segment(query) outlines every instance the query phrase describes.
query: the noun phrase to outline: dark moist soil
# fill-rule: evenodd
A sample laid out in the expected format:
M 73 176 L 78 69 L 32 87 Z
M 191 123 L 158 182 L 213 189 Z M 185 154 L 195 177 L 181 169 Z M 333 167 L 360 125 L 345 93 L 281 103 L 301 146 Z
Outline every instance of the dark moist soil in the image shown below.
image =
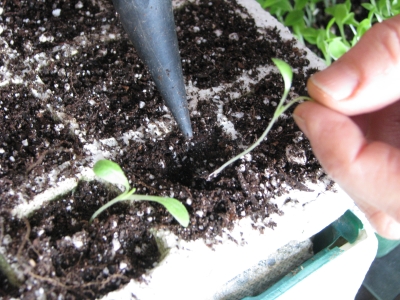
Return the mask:
M 224 228 L 232 229 L 234 221 L 248 215 L 255 221 L 264 221 L 264 225 L 255 228 L 262 231 L 278 225 L 269 221 L 270 214 L 281 213 L 270 201 L 273 197 L 285 194 L 288 188 L 308 190 L 301 182 L 320 179 L 325 176 L 313 155 L 309 144 L 287 113 L 274 127 L 267 139 L 251 153 L 252 159 L 237 162 L 212 181 L 206 181 L 205 176 L 258 138 L 267 126 L 282 93 L 283 85 L 280 75 L 272 74 L 266 76 L 248 92 L 242 91 L 236 83 L 229 90 L 239 92 L 244 96 L 233 100 L 225 90 L 209 101 L 200 101 L 191 117 L 195 137 L 189 142 L 175 129 L 170 133 L 156 137 L 144 136 L 142 142 L 130 141 L 126 146 L 120 138 L 123 133 L 165 118 L 164 104 L 148 73 L 122 29 L 110 2 L 104 1 L 6 1 L 0 18 L 3 28 L 0 50 L 0 66 L 23 78 L 21 83 L 13 81 L 0 87 L 0 163 L 0 232 L 1 252 L 22 274 L 23 282 L 19 288 L 12 287 L 4 275 L 0 274 L 0 298 L 19 297 L 23 299 L 79 299 L 99 297 L 118 288 L 133 278 L 140 280 L 143 273 L 156 265 L 161 258 L 151 228 L 166 228 L 186 240 L 205 239 L 212 248 Z M 315 69 L 304 75 L 301 70 L 309 63 L 302 51 L 294 47 L 294 41 L 281 41 L 278 30 L 271 28 L 262 37 L 255 27 L 252 19 L 239 17 L 248 13 L 233 1 L 226 2 L 206 0 L 197 5 L 189 4 L 176 11 L 176 21 L 186 83 L 204 89 L 234 82 L 246 69 L 255 78 L 258 66 L 271 64 L 271 57 L 282 58 L 299 71 L 294 76 L 293 93 L 306 95 L 305 81 Z M 139 193 L 172 196 L 183 202 L 190 213 L 190 225 L 183 229 L 161 206 L 152 203 L 118 204 L 104 212 L 91 225 L 87 222 L 95 210 L 116 196 L 116 189 L 97 182 L 80 182 L 75 190 L 47 204 L 27 219 L 19 220 L 10 211 L 24 200 L 29 201 L 60 181 L 73 177 L 84 167 L 93 166 L 93 157 L 84 149 L 85 145 L 107 138 L 117 138 L 119 149 L 102 148 L 118 153 L 114 159 L 123 169 Z M 217 124 L 217 105 L 223 105 L 223 112 L 239 132 L 235 141 Z M 307 164 L 298 164 L 293 158 L 305 152 Z M 76 120 L 79 128 L 71 128 L 69 120 Z M 60 17 L 52 15 L 55 8 L 61 9 Z M 56 170 L 56 182 L 47 176 Z M 243 118 L 234 117 L 236 112 L 243 112 Z M 221 30 L 221 35 L 217 37 L 214 30 Z

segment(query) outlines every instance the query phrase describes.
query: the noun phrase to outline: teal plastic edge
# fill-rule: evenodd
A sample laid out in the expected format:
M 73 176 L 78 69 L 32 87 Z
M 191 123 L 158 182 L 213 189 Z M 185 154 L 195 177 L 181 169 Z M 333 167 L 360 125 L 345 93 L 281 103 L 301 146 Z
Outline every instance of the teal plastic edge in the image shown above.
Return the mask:
M 334 245 L 341 236 L 348 242 L 352 244 L 357 240 L 360 232 L 364 227 L 362 222 L 351 210 L 347 210 L 342 216 L 325 228 L 331 227 L 334 232 L 332 239 L 329 245 L 304 263 L 299 267 L 292 271 L 260 295 L 256 296 L 243 298 L 243 300 L 272 300 L 277 298 L 318 269 L 344 252 L 345 251 Z
M 337 237 L 342 237 L 352 244 L 356 241 L 359 235 L 360 230 L 362 230 L 364 226 L 362 222 L 352 211 L 348 210 L 344 213 L 344 214 L 330 225 L 331 226 L 333 227 L 336 232 Z
M 375 234 L 378 240 L 378 249 L 376 257 L 379 258 L 380 258 L 388 254 L 389 253 L 400 244 L 400 240 L 391 240 L 384 238 L 381 236 L 377 234 Z
M 314 256 L 299 267 L 292 271 L 284 277 L 274 285 L 263 293 L 257 296 L 244 298 L 243 300 L 270 300 L 275 299 L 304 279 L 318 269 L 345 251 L 337 247 L 336 247 L 332 249 L 325 249 L 321 251 Z

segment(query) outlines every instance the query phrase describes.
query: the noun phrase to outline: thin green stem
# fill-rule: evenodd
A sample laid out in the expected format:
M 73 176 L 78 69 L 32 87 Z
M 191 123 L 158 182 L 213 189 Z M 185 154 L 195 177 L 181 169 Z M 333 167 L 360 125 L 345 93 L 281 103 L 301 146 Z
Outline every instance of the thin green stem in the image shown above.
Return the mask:
M 300 96 L 290 101 L 290 102 L 283 106 L 283 101 L 286 97 L 288 93 L 285 93 L 280 102 L 271 120 L 266 129 L 260 137 L 248 148 L 244 151 L 239 154 L 228 161 L 219 168 L 210 174 L 207 178 L 208 181 L 214 178 L 222 171 L 228 166 L 250 152 L 260 144 L 265 138 L 268 134 L 272 127 L 279 117 L 281 115 L 289 108 L 294 104 L 302 100 L 312 100 L 310 97 Z
M 248 148 L 244 151 L 239 154 L 228 161 L 219 168 L 210 174 L 207 179 L 208 181 L 215 177 L 223 170 L 228 166 L 245 155 L 247 154 L 260 144 L 264 139 L 267 135 L 278 117 L 274 115 L 265 131 L 263 133 L 257 141 L 255 142 Z
M 89 223 L 93 223 L 91 222 L 100 214 L 105 210 L 111 206 L 121 201 L 128 200 L 129 200 L 129 198 L 136 190 L 136 188 L 133 188 L 132 190 L 124 192 L 112 200 L 100 207 L 92 216 L 89 221 Z
M 289 108 L 294 104 L 304 100 L 305 101 L 315 101 L 311 98 L 306 96 L 299 96 L 294 99 L 288 102 L 283 108 L 280 114 L 280 115 L 282 114 Z

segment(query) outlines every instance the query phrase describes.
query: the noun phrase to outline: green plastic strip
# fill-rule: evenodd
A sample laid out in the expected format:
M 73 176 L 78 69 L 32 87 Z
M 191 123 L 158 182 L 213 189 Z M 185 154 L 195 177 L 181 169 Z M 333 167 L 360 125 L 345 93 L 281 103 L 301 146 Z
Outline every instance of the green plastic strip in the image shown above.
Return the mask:
M 317 250 L 317 252 L 312 258 L 308 260 L 299 267 L 292 271 L 284 277 L 263 293 L 257 296 L 244 298 L 243 300 L 270 300 L 275 299 L 283 294 L 291 288 L 328 262 L 335 258 L 345 251 L 338 248 L 347 243 L 354 243 L 357 239 L 361 230 L 363 229 L 363 225 L 361 221 L 354 213 L 349 210 L 347 210 L 341 217 L 332 223 L 315 236 L 314 242 L 319 242 L 321 250 Z
M 337 247 L 333 249 L 325 249 L 320 252 L 307 261 L 301 266 L 292 271 L 265 292 L 257 296 L 244 298 L 243 300 L 270 300 L 275 299 L 280 296 L 288 290 L 304 279 L 318 269 L 339 255 L 344 252 L 344 251 Z

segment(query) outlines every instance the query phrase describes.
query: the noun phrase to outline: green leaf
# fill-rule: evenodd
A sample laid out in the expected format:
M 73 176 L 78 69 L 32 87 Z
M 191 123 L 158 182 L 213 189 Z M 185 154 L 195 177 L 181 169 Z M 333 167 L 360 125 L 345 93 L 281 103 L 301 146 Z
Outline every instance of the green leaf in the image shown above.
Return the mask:
M 304 18 L 303 20 L 304 15 L 304 11 L 302 10 L 292 10 L 294 11 L 290 11 L 285 18 L 284 26 L 292 26 L 297 25 L 305 27 Z
M 320 33 L 325 34 L 325 31 L 322 29 L 317 29 L 309 27 L 305 28 L 303 28 L 301 29 L 301 33 L 306 41 L 311 44 L 315 45 L 317 44 L 317 40 Z
M 328 45 L 327 41 L 330 33 L 329 32 L 328 30 L 319 29 L 317 38 L 317 42 L 316 44 L 319 50 L 323 53 L 325 60 L 326 65 L 328 66 L 330 65 L 332 60 L 330 54 L 329 55 Z
M 357 26 L 359 24 L 357 20 L 356 22 L 355 16 L 356 15 L 352 12 L 347 15 L 347 16 L 344 20 L 344 24 Z
M 290 11 L 293 9 L 291 5 L 289 0 L 268 0 L 270 1 L 266 1 L 266 3 L 267 7 L 271 7 L 276 9 L 280 9 L 284 11 Z
M 291 8 L 290 3 L 288 8 L 287 3 L 283 3 L 289 1 L 273 0 L 258 0 L 258 1 L 264 9 L 267 8 L 271 8 L 275 9 L 280 8 L 278 9 L 283 9 L 287 10 L 287 7 L 289 11 Z
M 308 3 L 310 1 L 306 0 L 295 0 L 294 9 L 298 10 L 302 10 Z
M 141 195 L 134 194 L 134 195 L 129 196 L 128 199 L 138 201 L 143 200 L 156 202 L 164 206 L 167 210 L 182 226 L 187 227 L 189 224 L 190 219 L 189 214 L 185 206 L 178 200 L 174 198 L 162 197 L 157 196 Z
M 376 10 L 375 6 L 369 3 L 362 3 L 361 5 L 365 8 L 370 11 L 376 11 Z
M 272 60 L 280 72 L 283 78 L 284 82 L 284 93 L 282 98 L 286 99 L 286 98 L 291 86 L 293 75 L 292 69 L 289 64 L 288 64 L 282 60 L 276 58 L 272 58 Z
M 352 46 L 354 46 L 357 41 L 364 35 L 366 31 L 370 29 L 372 25 L 371 26 L 371 22 L 369 18 L 365 18 L 367 19 L 362 20 L 358 25 L 356 29 L 357 33 L 354 37 L 354 42 L 352 42 Z
M 342 3 L 343 4 L 339 4 L 326 8 L 325 11 L 326 13 L 332 15 L 336 20 L 336 22 L 341 23 L 343 24 L 343 20 L 345 20 L 347 16 L 350 12 L 348 9 L 347 5 Z
M 120 166 L 116 163 L 113 162 L 109 160 L 100 160 L 94 165 L 93 170 L 95 174 L 95 175 L 108 182 L 115 184 L 120 184 L 124 185 L 126 193 L 130 188 L 128 180 Z
M 124 193 L 115 198 L 104 205 L 97 210 L 91 217 L 89 222 L 91 222 L 101 213 L 108 208 L 117 203 L 123 201 L 151 201 L 156 202 L 164 206 L 167 210 L 182 226 L 187 227 L 189 223 L 190 219 L 189 214 L 185 206 L 181 202 L 174 198 L 163 197 L 157 196 L 148 195 L 132 194 L 136 190 L 134 189 L 128 193 Z
M 339 36 L 338 38 L 334 38 L 333 40 L 329 42 L 328 48 L 331 55 L 335 60 L 342 56 L 345 53 L 351 48 L 347 46 L 347 45 L 343 43 L 342 39 Z

